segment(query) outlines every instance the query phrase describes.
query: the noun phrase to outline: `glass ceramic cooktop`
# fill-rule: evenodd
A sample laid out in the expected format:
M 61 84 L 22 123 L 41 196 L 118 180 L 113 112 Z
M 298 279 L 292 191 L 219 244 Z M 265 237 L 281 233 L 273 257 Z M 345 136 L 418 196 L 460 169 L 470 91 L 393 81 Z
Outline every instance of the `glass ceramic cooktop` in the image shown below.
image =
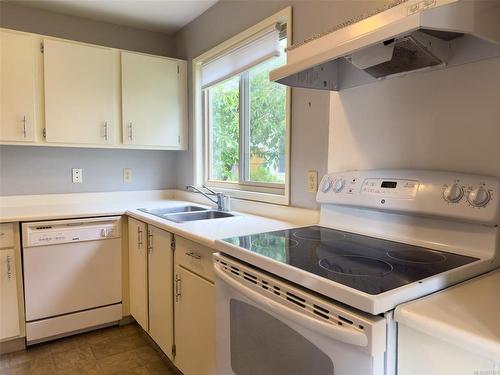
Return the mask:
M 478 260 L 474 258 L 365 236 L 318 226 L 306 227 L 230 238 L 223 241 L 315 274 L 356 289 L 374 295 L 379 294 Z

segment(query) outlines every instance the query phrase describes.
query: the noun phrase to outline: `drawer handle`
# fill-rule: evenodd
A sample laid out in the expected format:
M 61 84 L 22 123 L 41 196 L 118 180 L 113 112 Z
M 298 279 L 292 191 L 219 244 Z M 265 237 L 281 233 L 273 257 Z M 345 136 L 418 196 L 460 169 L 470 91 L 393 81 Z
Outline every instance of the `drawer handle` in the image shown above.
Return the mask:
M 200 260 L 202 258 L 201 255 L 198 254 L 194 252 L 186 252 L 186 255 L 198 260 Z

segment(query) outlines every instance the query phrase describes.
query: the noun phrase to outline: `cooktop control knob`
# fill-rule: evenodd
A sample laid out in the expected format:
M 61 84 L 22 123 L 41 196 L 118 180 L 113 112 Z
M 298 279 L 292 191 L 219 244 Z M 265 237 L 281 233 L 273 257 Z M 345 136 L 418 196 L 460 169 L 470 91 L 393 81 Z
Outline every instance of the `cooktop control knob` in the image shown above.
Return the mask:
M 450 185 L 444 190 L 443 195 L 444 199 L 448 202 L 452 203 L 456 203 L 460 201 L 464 195 L 463 190 L 457 183 L 455 183 Z
M 341 192 L 345 185 L 345 180 L 341 178 L 340 179 L 336 179 L 333 183 L 333 184 L 332 188 L 335 193 L 337 193 Z
M 329 177 L 325 177 L 323 181 L 321 186 L 321 190 L 323 193 L 327 193 L 331 187 L 332 183 L 331 179 Z
M 481 186 L 469 192 L 468 197 L 468 201 L 472 206 L 477 207 L 482 207 L 486 205 L 490 200 L 491 198 L 490 193 L 483 187 Z

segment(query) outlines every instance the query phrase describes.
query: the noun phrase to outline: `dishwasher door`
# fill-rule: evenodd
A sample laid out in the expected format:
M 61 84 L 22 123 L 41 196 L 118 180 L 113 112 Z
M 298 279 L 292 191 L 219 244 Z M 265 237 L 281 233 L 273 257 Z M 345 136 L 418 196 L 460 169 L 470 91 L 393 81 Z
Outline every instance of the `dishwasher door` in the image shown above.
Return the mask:
M 120 226 L 120 218 L 99 218 L 50 222 L 23 223 L 23 256 L 26 316 L 27 322 L 107 306 L 122 302 L 122 274 Z

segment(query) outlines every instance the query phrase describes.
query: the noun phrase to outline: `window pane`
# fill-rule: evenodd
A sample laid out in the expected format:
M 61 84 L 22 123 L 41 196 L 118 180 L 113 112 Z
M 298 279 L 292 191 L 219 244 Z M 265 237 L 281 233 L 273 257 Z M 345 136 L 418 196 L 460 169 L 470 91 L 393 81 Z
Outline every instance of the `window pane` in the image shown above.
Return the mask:
M 249 161 L 248 172 L 250 181 L 257 182 L 285 183 L 285 175 L 286 105 L 286 87 L 282 85 L 269 81 L 269 71 L 285 64 L 285 56 L 283 52 L 280 57 L 276 57 L 258 65 L 248 71 L 250 103 L 249 114 L 249 140 L 248 145 Z M 285 40 L 283 46 L 287 45 Z
M 209 101 L 208 105 L 209 115 L 210 159 L 209 176 L 210 180 L 238 182 L 239 170 L 239 86 L 240 78 L 238 76 L 212 86 L 208 89 Z

